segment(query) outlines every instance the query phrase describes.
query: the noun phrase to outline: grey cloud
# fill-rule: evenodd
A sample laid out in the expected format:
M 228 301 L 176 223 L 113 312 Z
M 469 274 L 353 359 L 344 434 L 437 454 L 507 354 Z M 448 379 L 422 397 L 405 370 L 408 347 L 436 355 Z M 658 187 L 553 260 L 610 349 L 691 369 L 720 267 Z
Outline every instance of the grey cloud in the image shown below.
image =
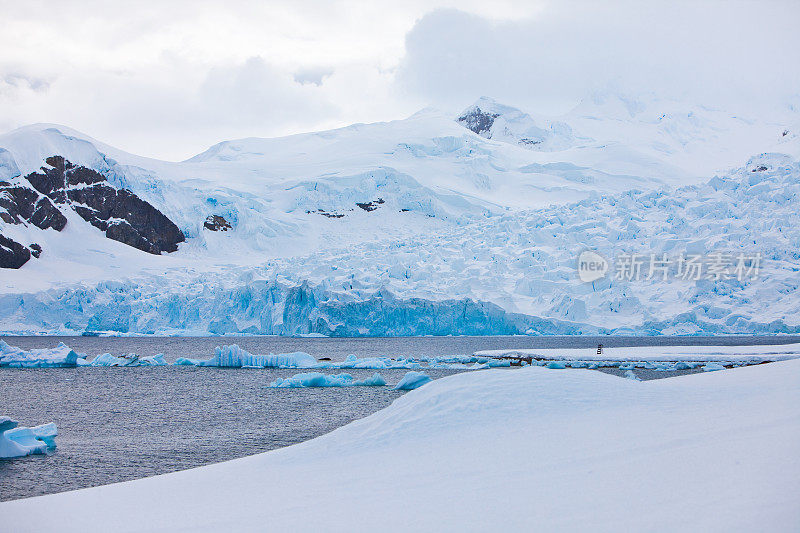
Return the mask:
M 323 81 L 332 75 L 334 71 L 332 68 L 322 67 L 311 67 L 297 70 L 294 75 L 294 81 L 302 85 L 311 84 L 318 86 L 322 85 Z
M 420 19 L 406 37 L 406 54 L 398 68 L 397 83 L 402 90 L 442 105 L 455 100 L 468 101 L 485 94 L 537 109 L 568 104 L 611 82 L 632 91 L 654 91 L 697 100 L 749 104 L 754 100 L 784 98 L 800 87 L 800 72 L 792 66 L 800 63 L 800 35 L 789 21 L 800 19 L 800 3 L 689 3 L 621 2 L 609 4 L 554 3 L 537 18 L 498 22 L 454 10 L 437 10 Z

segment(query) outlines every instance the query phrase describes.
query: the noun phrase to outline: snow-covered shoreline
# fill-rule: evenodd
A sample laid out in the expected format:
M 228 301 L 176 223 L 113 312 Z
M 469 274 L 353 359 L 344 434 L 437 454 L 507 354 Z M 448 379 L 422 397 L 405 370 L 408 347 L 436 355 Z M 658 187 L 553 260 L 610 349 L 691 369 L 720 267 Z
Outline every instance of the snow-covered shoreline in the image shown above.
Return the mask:
M 706 362 L 711 361 L 736 362 L 754 364 L 800 358 L 800 343 L 779 345 L 725 346 L 654 346 L 632 347 L 604 347 L 601 354 L 587 348 L 561 348 L 486 350 L 476 351 L 474 355 L 480 357 L 523 359 L 531 358 L 535 360 L 558 361 L 646 362 Z
M 282 449 L 216 465 L 124 483 L 0 504 L 4 526 L 16 531 L 114 531 L 325 530 L 435 530 L 439 531 L 532 530 L 759 530 L 786 531 L 800 523 L 796 494 L 800 491 L 800 361 L 796 360 L 648 382 L 638 382 L 592 372 L 554 371 L 535 367 L 461 374 L 437 380 L 396 400 L 389 408 L 316 439 Z

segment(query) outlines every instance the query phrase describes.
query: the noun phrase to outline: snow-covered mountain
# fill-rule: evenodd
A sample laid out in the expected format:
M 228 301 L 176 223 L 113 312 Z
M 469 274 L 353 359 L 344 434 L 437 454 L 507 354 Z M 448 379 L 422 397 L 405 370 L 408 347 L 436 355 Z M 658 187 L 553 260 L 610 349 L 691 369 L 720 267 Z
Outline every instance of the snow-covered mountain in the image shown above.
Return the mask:
M 0 269 L 0 330 L 23 332 L 114 331 L 124 333 L 307 333 L 344 334 L 563 333 L 600 331 L 677 332 L 795 331 L 796 303 L 778 298 L 791 285 L 800 227 L 790 205 L 797 196 L 800 114 L 790 107 L 770 118 L 740 116 L 678 102 L 596 94 L 564 117 L 544 118 L 482 98 L 456 117 L 425 109 L 407 119 L 273 139 L 254 138 L 223 142 L 184 162 L 167 162 L 131 155 L 61 125 L 33 125 L 0 136 L 0 186 L 14 191 L 17 210 L 25 197 L 51 203 L 65 221 L 60 230 L 19 217 L 0 216 L 0 235 L 32 251 L 20 269 Z M 765 255 L 764 277 L 751 283 L 731 284 L 730 280 L 649 286 L 606 279 L 592 286 L 580 282 L 575 274 L 576 256 L 588 247 L 611 257 L 622 252 L 746 251 Z M 65 180 L 65 199 L 42 188 L 40 176 L 53 174 L 53 155 L 97 178 Z M 186 240 L 173 236 L 178 251 L 153 256 L 151 245 L 169 221 Z M 127 194 L 158 212 L 146 220 L 134 209 L 107 208 L 111 198 Z M 89 198 L 83 188 L 91 185 L 106 192 Z M 12 194 L 0 191 L 0 210 Z

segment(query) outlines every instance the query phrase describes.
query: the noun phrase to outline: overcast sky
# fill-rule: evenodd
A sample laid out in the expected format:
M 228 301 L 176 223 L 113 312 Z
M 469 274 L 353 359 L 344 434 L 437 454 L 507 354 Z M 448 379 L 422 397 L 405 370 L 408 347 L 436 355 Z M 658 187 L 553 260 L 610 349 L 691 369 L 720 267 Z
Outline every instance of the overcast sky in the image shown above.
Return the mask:
M 249 136 L 275 136 L 365 122 L 402 118 L 429 104 L 454 113 L 484 94 L 536 113 L 557 114 L 570 110 L 582 97 L 611 83 L 629 92 L 655 92 L 746 112 L 757 104 L 778 104 L 800 93 L 800 4 L 797 0 L 750 2 L 628 2 L 604 3 L 462 0 L 345 1 L 145 0 L 124 3 L 94 0 L 0 0 L 0 132 L 37 121 L 65 124 L 115 146 L 142 155 L 177 160 L 192 156 L 218 141 Z

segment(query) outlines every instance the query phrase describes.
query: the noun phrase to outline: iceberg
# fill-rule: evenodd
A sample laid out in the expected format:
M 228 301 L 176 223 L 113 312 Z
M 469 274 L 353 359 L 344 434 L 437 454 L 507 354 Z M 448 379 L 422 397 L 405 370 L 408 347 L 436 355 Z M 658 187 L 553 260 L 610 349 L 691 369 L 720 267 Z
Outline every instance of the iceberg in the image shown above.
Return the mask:
M 18 422 L 6 416 L 0 416 L 0 458 L 13 458 L 36 454 L 43 454 L 56 448 L 55 439 L 57 435 L 57 426 L 53 423 L 32 427 L 18 427 Z
M 167 364 L 162 353 L 154 356 L 150 356 L 140 357 L 135 354 L 131 354 L 118 357 L 112 355 L 108 353 L 104 353 L 95 357 L 87 366 L 122 367 L 155 366 L 166 366 Z
M 302 352 L 297 352 L 282 354 L 254 355 L 234 344 L 215 348 L 215 355 L 210 359 L 196 362 L 194 366 L 205 367 L 259 368 L 314 368 L 319 366 L 315 358 L 309 354 Z M 182 358 L 175 364 L 187 365 L 193 360 Z
M 199 366 L 202 361 L 203 360 L 181 357 L 177 358 L 173 365 L 180 366 Z
M 307 373 L 300 373 L 286 379 L 278 378 L 269 385 L 270 388 L 295 388 L 318 387 L 339 387 L 362 386 L 385 386 L 387 381 L 377 372 L 370 377 L 362 380 L 355 380 L 352 375 L 345 373 L 334 375 L 328 375 L 317 372 L 309 372 Z
M 10 346 L 4 341 L 0 341 L 0 367 L 27 368 L 58 367 L 75 367 L 78 363 L 79 355 L 63 343 L 59 343 L 58 347 L 47 349 L 33 349 L 27 351 L 17 347 Z
M 412 390 L 420 387 L 432 381 L 432 379 L 424 373 L 416 371 L 411 371 L 406 373 L 394 388 L 396 390 Z

